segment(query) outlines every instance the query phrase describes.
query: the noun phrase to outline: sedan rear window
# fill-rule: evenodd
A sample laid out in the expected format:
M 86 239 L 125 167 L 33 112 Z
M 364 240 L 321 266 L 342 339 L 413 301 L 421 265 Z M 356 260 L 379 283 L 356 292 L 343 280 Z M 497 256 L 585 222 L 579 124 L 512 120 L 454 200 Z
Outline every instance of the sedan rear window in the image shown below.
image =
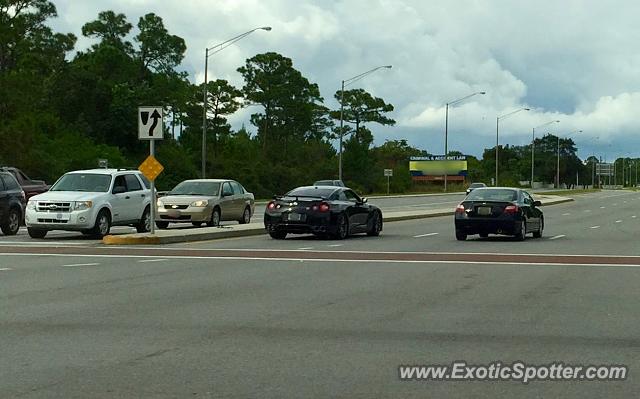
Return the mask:
M 517 191 L 508 189 L 475 189 L 467 196 L 466 200 L 496 201 L 505 201 L 509 202 L 517 200 Z

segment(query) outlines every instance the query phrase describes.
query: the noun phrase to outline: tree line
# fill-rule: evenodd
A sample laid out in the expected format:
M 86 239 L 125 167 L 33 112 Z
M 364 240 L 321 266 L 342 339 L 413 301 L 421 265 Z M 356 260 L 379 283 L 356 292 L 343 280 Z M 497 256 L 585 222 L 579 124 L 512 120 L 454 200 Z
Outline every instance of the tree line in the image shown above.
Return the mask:
M 82 35 L 97 40 L 89 49 L 75 50 L 77 39 L 73 34 L 53 32 L 46 22 L 58 15 L 55 6 L 47 0 L 6 0 L 0 3 L 0 158 L 0 164 L 17 166 L 31 176 L 53 181 L 67 171 L 97 167 L 98 159 L 107 159 L 110 166 L 136 168 L 148 154 L 147 143 L 137 140 L 137 110 L 140 105 L 163 105 L 166 114 L 165 139 L 157 145 L 157 158 L 166 167 L 157 182 L 160 189 L 169 189 L 182 180 L 200 177 L 204 83 L 193 85 L 179 68 L 187 48 L 185 40 L 168 32 L 160 16 L 150 13 L 140 17 L 134 27 L 124 14 L 106 10 L 82 26 Z M 392 105 L 362 89 L 336 91 L 334 97 L 343 100 L 345 126 L 341 132 L 339 126 L 340 112 L 326 106 L 317 84 L 309 81 L 287 56 L 273 52 L 265 52 L 249 58 L 236 69 L 245 84 L 237 88 L 224 79 L 207 81 L 206 177 L 237 179 L 258 197 L 267 197 L 319 179 L 337 178 L 338 156 L 334 143 L 341 133 L 344 138 L 344 180 L 352 187 L 364 193 L 387 191 L 384 168 L 394 168 L 391 191 L 403 193 L 412 189 L 408 160 L 412 156 L 430 155 L 428 151 L 410 146 L 406 140 L 391 140 L 376 146 L 370 128 L 371 124 L 393 126 L 396 122 L 388 115 L 395 109 Z M 500 162 L 505 174 L 501 181 L 516 183 L 526 175 L 525 147 L 503 147 Z M 469 158 L 471 180 L 488 181 L 494 166 L 490 148 L 481 159 Z M 586 166 L 575 156 L 575 143 L 561 139 L 561 154 L 566 170 L 563 176 L 570 176 L 574 167 L 586 175 Z M 551 136 L 546 136 L 535 144 L 540 158 L 540 178 L 551 177 L 550 163 L 543 157 L 550 157 L 556 144 Z M 242 108 L 253 109 L 247 125 L 234 131 L 227 119 Z

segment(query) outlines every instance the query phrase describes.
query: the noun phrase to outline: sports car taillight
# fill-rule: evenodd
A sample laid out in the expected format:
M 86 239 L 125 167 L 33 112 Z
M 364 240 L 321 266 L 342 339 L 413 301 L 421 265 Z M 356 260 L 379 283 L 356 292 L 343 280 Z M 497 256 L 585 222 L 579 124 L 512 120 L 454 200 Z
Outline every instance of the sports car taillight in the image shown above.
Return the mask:
M 267 207 L 270 211 L 271 210 L 275 209 L 276 205 L 274 201 L 272 201 L 268 203 Z
M 520 208 L 516 205 L 509 205 L 504 208 L 504 213 L 507 214 L 514 214 L 518 213 L 519 209 Z
M 463 214 L 465 213 L 465 209 L 464 205 L 460 204 L 457 207 L 455 212 L 459 214 Z
M 318 210 L 321 212 L 328 212 L 330 209 L 330 205 L 327 203 L 324 202 L 319 205 Z

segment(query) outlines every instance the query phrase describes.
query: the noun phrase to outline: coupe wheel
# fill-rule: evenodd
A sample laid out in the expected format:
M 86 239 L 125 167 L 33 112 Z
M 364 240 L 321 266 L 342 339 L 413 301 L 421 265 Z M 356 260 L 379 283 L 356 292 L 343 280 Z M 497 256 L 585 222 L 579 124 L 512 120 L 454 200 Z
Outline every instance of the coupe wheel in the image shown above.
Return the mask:
M 6 224 L 1 225 L 0 228 L 5 235 L 15 235 L 18 233 L 20 225 L 21 214 L 16 208 L 9 210 Z
M 341 240 L 346 238 L 349 234 L 349 228 L 348 221 L 345 215 L 344 214 L 340 214 L 337 218 L 337 228 L 336 232 L 334 236 L 337 239 Z
M 383 221 L 380 213 L 376 212 L 373 218 L 371 227 L 367 233 L 368 236 L 379 236 L 379 235 L 382 230 L 383 225 Z
M 275 232 L 270 232 L 269 235 L 274 239 L 282 240 L 286 238 L 287 234 L 286 232 L 277 231 Z

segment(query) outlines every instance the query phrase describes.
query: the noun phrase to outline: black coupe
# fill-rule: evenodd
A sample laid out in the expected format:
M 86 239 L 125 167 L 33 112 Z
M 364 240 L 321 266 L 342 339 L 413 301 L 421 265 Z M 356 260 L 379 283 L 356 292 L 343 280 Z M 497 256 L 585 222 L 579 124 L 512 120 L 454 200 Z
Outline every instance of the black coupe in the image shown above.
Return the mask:
M 457 207 L 455 213 L 455 232 L 457 240 L 466 240 L 468 235 L 478 234 L 484 238 L 489 234 L 512 235 L 519 240 L 524 240 L 527 233 L 533 233 L 533 237 L 541 238 L 544 226 L 544 216 L 540 209 L 541 203 L 534 200 L 530 194 L 524 190 L 512 188 L 475 188 Z
M 339 239 L 345 239 L 349 234 L 364 233 L 371 236 L 378 236 L 382 230 L 383 224 L 382 212 L 376 206 L 368 204 L 366 198 L 361 198 L 349 188 L 332 186 L 309 186 L 296 188 L 283 196 L 278 196 L 268 203 L 265 212 L 264 220 L 265 228 L 273 239 L 283 239 L 289 234 L 306 234 L 311 233 L 320 237 L 328 236 Z

